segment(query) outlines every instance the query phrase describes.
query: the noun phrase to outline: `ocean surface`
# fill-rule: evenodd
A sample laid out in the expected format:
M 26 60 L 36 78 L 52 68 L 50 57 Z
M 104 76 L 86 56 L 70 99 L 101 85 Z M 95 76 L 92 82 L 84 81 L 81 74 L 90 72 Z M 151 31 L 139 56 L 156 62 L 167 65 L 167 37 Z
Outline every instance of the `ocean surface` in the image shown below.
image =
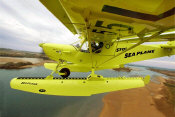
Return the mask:
M 48 75 L 51 71 L 44 68 L 44 67 L 40 66 L 39 67 L 35 67 L 31 68 L 16 70 L 0 70 L 0 117 L 97 117 L 100 113 L 103 106 L 102 98 L 108 93 L 94 95 L 89 97 L 75 97 L 57 96 L 43 95 L 30 93 L 16 90 L 10 88 L 10 80 L 13 78 L 22 76 L 35 77 L 35 76 L 39 77 L 43 77 Z M 166 78 L 167 78 L 167 76 L 156 72 L 151 71 L 146 67 L 140 66 L 136 66 L 138 67 L 131 65 L 133 66 L 129 66 L 134 69 L 130 72 L 124 72 L 122 71 L 118 72 L 110 69 L 106 70 L 96 71 L 96 74 L 100 74 L 104 76 L 104 77 L 108 77 L 127 76 L 125 77 L 134 76 L 143 76 L 149 75 L 151 76 L 153 81 L 155 76 L 162 76 Z M 82 73 L 72 72 L 70 77 L 87 77 L 90 73 L 91 72 L 86 73 Z M 55 76 L 59 76 L 57 75 L 55 74 Z

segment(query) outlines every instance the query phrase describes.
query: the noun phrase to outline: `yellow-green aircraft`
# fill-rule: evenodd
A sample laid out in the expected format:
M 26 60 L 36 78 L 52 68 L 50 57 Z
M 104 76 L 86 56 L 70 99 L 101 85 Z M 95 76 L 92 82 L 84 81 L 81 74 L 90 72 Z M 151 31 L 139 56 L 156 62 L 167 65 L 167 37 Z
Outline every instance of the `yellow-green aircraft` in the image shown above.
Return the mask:
M 39 1 L 74 34 L 78 34 L 80 39 L 81 44 L 79 45 L 73 44 L 69 45 L 46 43 L 40 44 L 47 56 L 58 63 L 45 63 L 44 67 L 53 71 L 51 74 L 45 78 L 41 78 L 22 77 L 14 78 L 11 82 L 11 86 L 12 88 L 29 92 L 51 95 L 76 96 L 88 96 L 101 93 L 133 88 L 142 87 L 149 83 L 150 77 L 146 76 L 145 78 L 139 77 L 126 77 L 106 78 L 100 75 L 96 75 L 94 71 L 99 70 L 115 68 L 119 68 L 128 63 L 166 56 L 175 55 L 175 0 L 41 0 Z M 91 71 L 91 74 L 86 78 L 69 78 L 70 72 L 88 72 Z M 164 41 L 168 44 L 155 44 L 145 45 L 144 42 L 161 42 Z M 62 76 L 57 78 L 52 75 L 53 73 L 57 73 Z

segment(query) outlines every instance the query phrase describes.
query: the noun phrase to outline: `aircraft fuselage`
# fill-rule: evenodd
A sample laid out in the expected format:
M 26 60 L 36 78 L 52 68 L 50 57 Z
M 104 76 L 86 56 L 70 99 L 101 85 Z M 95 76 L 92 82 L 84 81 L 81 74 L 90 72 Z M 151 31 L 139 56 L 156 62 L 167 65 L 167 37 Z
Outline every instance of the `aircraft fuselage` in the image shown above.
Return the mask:
M 162 48 L 161 44 L 151 45 L 140 45 L 128 51 L 125 50 L 130 47 L 134 45 L 135 44 L 119 44 L 115 43 L 111 44 L 109 43 L 105 43 L 103 47 L 102 46 L 101 51 L 102 52 L 98 53 L 93 52 L 92 54 L 89 52 L 84 52 L 80 51 L 77 47 L 75 47 L 72 45 L 55 44 L 49 43 L 45 43 L 41 45 L 46 55 L 51 59 L 55 61 L 63 60 L 67 62 L 71 62 L 71 64 L 66 64 L 66 63 L 60 68 L 66 67 L 70 69 L 70 71 L 83 72 L 91 71 L 92 67 L 96 69 L 94 70 L 108 69 L 120 67 L 120 65 L 129 63 L 139 61 L 156 58 L 165 56 L 169 56 L 175 54 L 175 50 L 174 49 L 166 48 Z M 122 54 L 118 56 L 119 52 L 127 51 Z M 52 64 L 53 69 L 56 65 Z M 48 63 L 45 67 L 49 69 L 49 67 L 47 67 Z M 50 68 L 50 69 L 54 70 L 51 68 Z

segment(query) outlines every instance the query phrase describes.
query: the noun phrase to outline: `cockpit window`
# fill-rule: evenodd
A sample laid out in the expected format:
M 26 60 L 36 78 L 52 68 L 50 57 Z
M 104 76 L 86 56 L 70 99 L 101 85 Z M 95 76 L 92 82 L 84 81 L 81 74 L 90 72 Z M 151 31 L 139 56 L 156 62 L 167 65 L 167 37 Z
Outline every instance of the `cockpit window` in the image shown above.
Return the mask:
M 88 49 L 88 42 L 85 42 L 82 46 L 82 48 L 81 45 L 81 41 L 82 40 L 78 41 L 70 45 L 73 45 L 75 48 L 80 49 L 81 52 L 89 52 Z M 79 48 L 81 47 L 81 49 Z
M 81 42 L 80 44 L 81 39 L 80 41 L 73 43 L 72 45 L 78 49 L 82 52 L 90 53 L 89 52 L 88 42 L 86 41 L 82 46 L 81 48 Z M 103 42 L 98 42 L 92 41 L 91 44 L 92 52 L 96 53 L 100 53 L 103 46 Z
M 80 41 L 77 41 L 72 44 L 70 44 L 77 48 L 79 49 L 81 44 Z
M 85 42 L 82 47 L 81 49 L 81 53 L 82 52 L 90 53 L 89 52 L 88 42 Z

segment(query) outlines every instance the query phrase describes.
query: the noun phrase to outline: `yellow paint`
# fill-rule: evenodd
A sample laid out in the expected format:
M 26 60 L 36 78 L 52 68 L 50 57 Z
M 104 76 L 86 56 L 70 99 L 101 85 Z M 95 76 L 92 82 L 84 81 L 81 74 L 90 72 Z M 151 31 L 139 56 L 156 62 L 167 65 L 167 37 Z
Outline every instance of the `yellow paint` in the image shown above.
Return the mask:
M 144 80 L 143 78 L 139 77 L 129 77 L 107 78 L 101 78 L 95 77 L 97 78 L 87 80 L 87 79 L 76 78 L 76 79 L 71 78 L 63 79 L 51 79 L 53 80 L 35 78 L 31 79 L 27 78 L 25 79 L 19 78 L 21 79 L 14 78 L 11 82 L 10 84 L 11 88 L 28 92 L 36 93 L 40 94 L 51 95 L 72 96 L 90 96 L 94 94 L 96 94 L 114 91 L 128 89 L 142 87 L 146 84 L 148 83 L 150 77 L 145 77 L 147 78 Z M 143 82 L 145 81 L 146 79 L 146 83 Z
M 76 33 L 86 38 L 86 29 L 84 17 L 87 17 L 90 24 L 91 24 L 90 31 L 91 38 L 95 40 L 102 41 L 109 41 L 109 42 L 113 39 L 117 39 L 121 33 L 122 37 L 124 37 L 129 36 L 133 34 L 138 33 L 145 29 L 150 29 L 146 32 L 150 32 L 150 30 L 159 30 L 160 27 L 166 27 L 175 26 L 174 22 L 175 14 L 173 14 L 165 18 L 155 21 L 146 20 L 137 18 L 129 17 L 123 15 L 119 15 L 114 13 L 103 12 L 102 10 L 105 5 L 106 5 L 127 10 L 144 14 L 148 14 L 151 15 L 147 18 L 149 19 L 153 17 L 151 16 L 157 16 L 161 17 L 159 15 L 168 11 L 175 7 L 175 3 L 174 0 L 40 0 L 43 5 L 55 16 L 73 33 L 75 34 Z M 114 26 L 111 28 L 106 28 L 106 26 L 112 24 L 121 24 L 133 27 L 133 31 L 128 31 L 127 28 L 117 27 L 119 26 Z M 97 21 L 102 21 L 102 27 L 97 27 L 96 25 Z M 98 32 L 105 31 L 105 33 L 96 33 L 93 31 L 94 29 Z M 107 32 L 111 32 L 116 33 L 116 35 L 112 35 Z M 88 10 L 89 14 L 89 15 L 84 12 Z M 146 16 L 139 16 L 142 17 L 148 17 Z M 125 31 L 121 31 L 121 30 L 125 29 Z M 116 29 L 120 29 L 120 31 L 119 31 Z
M 124 64 L 139 61 L 166 56 L 170 56 L 175 54 L 175 50 L 174 49 L 170 49 L 162 48 L 162 46 L 172 48 L 175 46 L 175 43 L 171 42 L 171 44 L 167 44 L 161 45 L 163 44 L 147 45 L 141 45 L 134 48 L 118 56 L 114 56 L 116 55 L 121 52 L 122 52 L 126 49 L 134 45 L 135 44 L 118 44 L 118 46 L 116 41 L 113 45 L 112 44 L 108 50 L 105 46 L 108 43 L 104 43 L 104 45 L 101 53 L 92 53 L 93 55 L 93 60 L 95 64 L 95 70 L 109 69 L 114 68 L 118 68 Z M 59 70 L 62 68 L 68 68 L 71 70 L 69 71 L 78 72 L 86 72 L 91 71 L 92 68 L 91 61 L 92 63 L 90 53 L 88 53 L 82 52 L 77 49 L 71 45 L 66 45 L 56 44 L 46 43 L 42 45 L 44 51 L 52 60 L 59 61 L 59 59 L 63 59 L 63 60 L 71 62 L 71 63 L 62 63 L 58 69 Z M 45 63 L 44 65 L 46 69 L 54 70 L 57 65 L 56 63 Z M 110 59 L 115 58 L 105 63 L 104 62 Z M 69 51 L 69 53 L 65 53 L 64 51 Z
M 175 54 L 175 50 L 174 33 L 172 33 L 174 26 L 174 14 L 165 18 L 154 20 L 150 19 L 168 11 L 175 7 L 174 0 L 124 0 L 40 0 L 43 5 L 56 17 L 74 34 L 78 34 L 82 40 L 82 44 L 87 41 L 91 44 L 91 41 L 101 42 L 105 45 L 101 49 L 100 53 L 91 52 L 92 50 L 89 44 L 89 52 L 84 52 L 79 48 L 69 45 L 46 43 L 39 44 L 43 49 L 46 55 L 51 59 L 58 63 L 45 63 L 44 67 L 54 71 L 44 79 L 36 78 L 14 78 L 11 82 L 11 88 L 12 88 L 29 92 L 50 95 L 77 96 L 89 96 L 95 94 L 140 87 L 142 87 L 150 82 L 150 77 L 146 75 L 145 79 L 141 78 L 124 78 L 126 77 L 118 78 L 104 78 L 101 76 L 95 74 L 95 70 L 99 70 L 115 68 L 119 68 L 128 63 L 150 59 L 166 56 L 170 56 Z M 63 68 L 68 69 L 72 72 L 86 72 L 93 71 L 87 78 L 81 79 L 77 78 L 55 79 L 52 74 L 55 73 L 62 75 L 68 74 L 69 72 L 62 71 L 63 73 L 58 72 Z M 125 13 L 121 14 L 114 13 L 109 9 L 106 11 L 102 11 L 106 6 L 115 7 L 115 10 L 122 9 L 125 11 L 130 11 L 134 14 L 140 15 L 140 18 L 138 17 L 127 16 Z M 166 44 L 148 45 L 140 45 L 146 42 L 156 42 L 159 41 L 171 41 Z M 143 16 L 148 18 L 144 20 Z

